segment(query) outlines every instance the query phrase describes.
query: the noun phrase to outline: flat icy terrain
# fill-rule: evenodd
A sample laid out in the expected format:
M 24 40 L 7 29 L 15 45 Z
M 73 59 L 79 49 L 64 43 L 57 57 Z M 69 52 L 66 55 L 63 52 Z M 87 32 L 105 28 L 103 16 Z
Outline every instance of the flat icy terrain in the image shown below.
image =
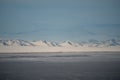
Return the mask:
M 21 54 L 17 53 L 11 54 L 13 53 L 5 54 L 0 54 L 0 80 L 120 80 L 120 75 L 119 77 L 120 71 L 120 52 L 82 52 L 80 53 L 40 53 L 42 54 L 36 53 L 23 53 Z
M 120 47 L 115 47 L 117 46 L 113 47 L 47 47 L 33 46 L 0 46 L 0 53 L 17 53 L 32 52 L 82 52 L 97 51 L 120 51 Z

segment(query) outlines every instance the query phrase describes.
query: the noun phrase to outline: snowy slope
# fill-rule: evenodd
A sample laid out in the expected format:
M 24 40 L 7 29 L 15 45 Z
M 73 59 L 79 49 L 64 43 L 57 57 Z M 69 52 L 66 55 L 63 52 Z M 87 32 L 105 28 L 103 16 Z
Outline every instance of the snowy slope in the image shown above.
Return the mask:
M 65 47 L 78 47 L 82 46 L 78 43 L 70 41 L 65 41 L 61 43 L 59 43 L 60 46 Z
M 20 40 L 0 40 L 0 46 L 32 46 L 32 43 L 28 41 Z

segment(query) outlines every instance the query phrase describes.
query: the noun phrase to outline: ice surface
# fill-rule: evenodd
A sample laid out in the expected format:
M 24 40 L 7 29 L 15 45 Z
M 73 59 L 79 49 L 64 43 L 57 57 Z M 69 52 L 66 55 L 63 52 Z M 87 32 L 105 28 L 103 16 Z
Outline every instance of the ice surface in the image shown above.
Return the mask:
M 119 77 L 120 71 L 120 52 L 83 52 L 79 53 L 21 53 L 23 54 L 18 53 L 14 54 L 10 53 L 4 54 L 0 54 L 0 80 L 120 80 L 120 75 Z
M 111 60 L 113 61 L 120 60 L 120 52 L 78 52 L 74 53 L 76 52 L 72 52 L 66 53 L 68 52 L 64 53 L 54 53 L 56 52 L 52 53 L 53 52 L 49 53 L 49 52 L 47 53 L 15 53 L 11 54 L 11 53 L 6 54 L 8 53 L 4 54 L 0 54 L 0 61 L 5 61 L 3 60 L 10 61 L 40 61 L 55 62 L 69 62 L 84 61 L 111 61 Z

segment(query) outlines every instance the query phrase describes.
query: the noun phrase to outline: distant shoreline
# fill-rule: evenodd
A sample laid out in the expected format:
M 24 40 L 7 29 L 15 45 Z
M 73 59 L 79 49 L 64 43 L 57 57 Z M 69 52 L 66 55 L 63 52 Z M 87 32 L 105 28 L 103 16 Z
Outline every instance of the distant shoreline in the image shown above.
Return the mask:
M 99 47 L 101 48 L 95 47 L 38 47 L 40 46 L 36 47 L 30 47 L 26 46 L 22 47 L 14 46 L 0 46 L 0 54 L 3 53 L 75 53 L 84 52 L 82 53 L 87 52 L 120 52 L 120 47 L 101 47 L 103 48 Z
M 85 51 L 87 52 L 83 51 L 85 52 L 0 52 L 0 54 L 41 54 L 54 53 L 59 54 L 66 53 L 70 54 L 68 53 L 120 53 L 120 51 Z

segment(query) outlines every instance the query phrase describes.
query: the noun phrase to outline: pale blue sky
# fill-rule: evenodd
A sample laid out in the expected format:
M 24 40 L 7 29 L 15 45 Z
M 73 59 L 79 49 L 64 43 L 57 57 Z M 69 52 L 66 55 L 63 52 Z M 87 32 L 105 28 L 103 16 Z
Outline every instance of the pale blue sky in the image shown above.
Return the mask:
M 94 39 L 101 40 L 113 38 L 120 38 L 120 0 L 0 0 L 0 38 L 20 39 L 31 40 L 44 40 L 59 41 L 70 40 L 74 41 Z

